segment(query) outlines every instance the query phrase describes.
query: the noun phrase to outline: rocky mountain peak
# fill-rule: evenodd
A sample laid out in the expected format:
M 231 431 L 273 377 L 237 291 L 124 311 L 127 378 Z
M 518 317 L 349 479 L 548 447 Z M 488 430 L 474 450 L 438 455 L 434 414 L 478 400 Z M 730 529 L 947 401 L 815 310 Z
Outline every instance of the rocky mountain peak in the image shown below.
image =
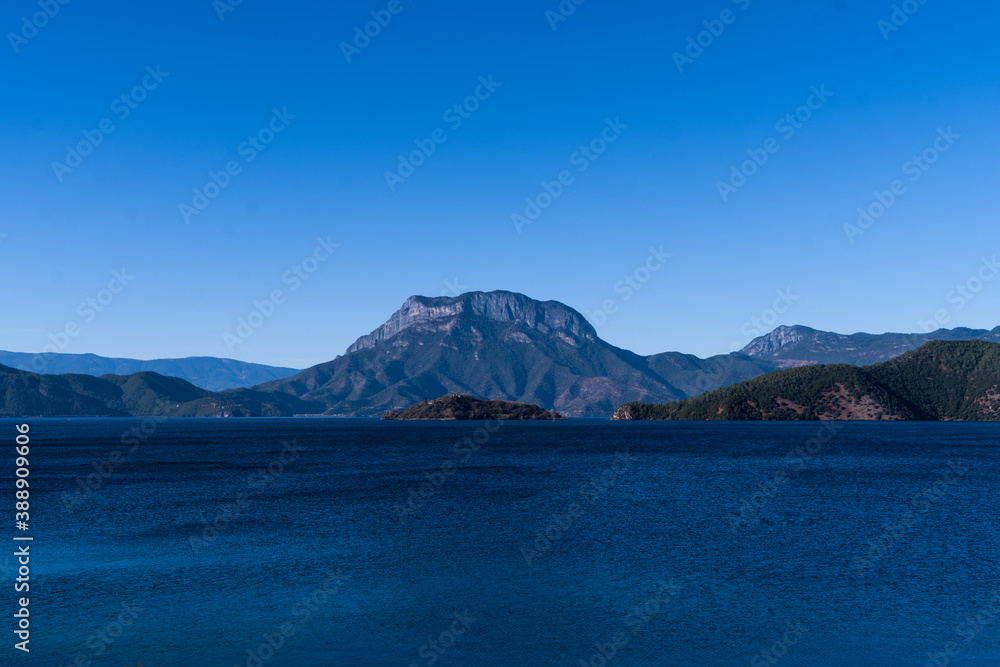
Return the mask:
M 771 357 L 785 347 L 796 343 L 817 332 L 805 326 L 787 326 L 781 325 L 768 334 L 754 339 L 740 352 L 745 355 L 755 357 Z
M 521 294 L 505 291 L 469 292 L 456 297 L 436 297 L 410 296 L 387 322 L 371 333 L 360 338 L 348 349 L 347 353 L 374 347 L 407 329 L 422 325 L 461 317 L 473 320 L 486 320 L 499 323 L 518 323 L 544 334 L 560 333 L 588 340 L 596 340 L 596 331 L 579 312 L 561 303 L 554 301 L 541 302 Z

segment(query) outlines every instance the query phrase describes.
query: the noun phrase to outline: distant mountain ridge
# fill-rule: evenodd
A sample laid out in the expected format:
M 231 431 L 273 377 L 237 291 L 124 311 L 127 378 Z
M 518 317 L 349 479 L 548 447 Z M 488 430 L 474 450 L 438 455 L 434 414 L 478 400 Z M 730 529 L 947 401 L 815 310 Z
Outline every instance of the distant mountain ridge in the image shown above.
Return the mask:
M 840 363 L 859 365 L 868 365 L 887 361 L 933 340 L 981 340 L 991 342 L 1000 342 L 1000 326 L 992 330 L 962 328 L 937 330 L 929 333 L 904 334 L 894 333 L 877 334 L 859 333 L 847 335 L 815 330 L 804 326 L 780 326 L 770 333 L 752 340 L 740 353 L 751 357 L 769 360 L 784 368 L 811 364 Z
M 1000 421 L 1000 344 L 977 340 L 931 341 L 892 360 L 869 366 L 838 364 L 801 367 L 779 371 L 679 402 L 656 405 L 637 403 L 623 405 L 615 412 L 614 419 L 723 420 L 851 420 Z
M 167 378 L 153 382 L 148 375 L 135 385 L 174 405 L 179 414 L 203 416 L 281 416 L 304 415 L 374 417 L 443 395 L 464 394 L 481 399 L 535 404 L 571 417 L 608 417 L 622 404 L 639 402 L 657 404 L 685 399 L 790 367 L 837 363 L 868 365 L 894 358 L 931 340 L 971 340 L 1000 341 L 1000 327 L 991 331 L 970 329 L 941 330 L 927 334 L 836 334 L 801 326 L 781 327 L 752 341 L 740 352 L 703 359 L 674 351 L 644 357 L 606 343 L 579 311 L 556 301 L 538 301 L 512 291 L 470 292 L 456 297 L 411 297 L 382 325 L 356 340 L 343 355 L 300 372 L 210 357 L 144 362 L 84 355 L 46 355 L 45 376 L 10 378 L 13 373 L 0 371 L 9 389 L 5 406 L 24 405 L 51 415 L 43 403 L 25 394 L 50 388 L 64 397 L 65 415 L 136 414 L 138 403 L 122 403 L 116 378 L 155 370 Z M 10 365 L 31 371 L 36 355 L 0 352 L 0 362 L 16 358 Z M 176 378 L 203 392 L 196 396 L 164 381 Z M 83 372 L 105 382 L 99 386 L 81 379 Z
M 643 357 L 605 343 L 581 313 L 557 301 L 541 302 L 515 292 L 470 292 L 456 297 L 411 297 L 381 326 L 356 341 L 344 355 L 292 377 L 255 387 L 262 392 L 283 392 L 307 402 L 324 406 L 323 415 L 373 416 L 437 396 L 460 393 L 491 400 L 504 400 L 535 404 L 571 417 L 610 415 L 626 396 L 666 396 L 664 402 L 695 396 L 788 367 L 825 363 L 873 364 L 894 358 L 931 340 L 1000 340 L 1000 327 L 992 331 L 967 329 L 941 330 L 927 334 L 835 334 L 800 326 L 780 328 L 751 342 L 742 352 L 702 359 L 674 351 Z
M 1 417 L 224 417 L 291 416 L 311 411 L 313 407 L 288 396 L 272 396 L 246 389 L 239 389 L 216 393 L 199 388 L 183 380 L 150 372 L 142 372 L 125 376 L 109 375 L 98 377 L 82 374 L 42 375 L 0 365 L 0 391 L 4 398 L 0 411 Z
M 106 374 L 127 375 L 144 372 L 153 372 L 166 376 L 180 378 L 200 388 L 215 391 L 237 388 L 248 388 L 258 384 L 291 376 L 300 371 L 296 369 L 277 367 L 213 357 L 193 357 L 178 359 L 139 360 L 123 358 L 109 358 L 91 354 L 73 354 L 51 353 L 37 354 L 0 351 L 0 365 L 31 372 L 57 375 L 64 374 L 84 374 L 98 377 Z

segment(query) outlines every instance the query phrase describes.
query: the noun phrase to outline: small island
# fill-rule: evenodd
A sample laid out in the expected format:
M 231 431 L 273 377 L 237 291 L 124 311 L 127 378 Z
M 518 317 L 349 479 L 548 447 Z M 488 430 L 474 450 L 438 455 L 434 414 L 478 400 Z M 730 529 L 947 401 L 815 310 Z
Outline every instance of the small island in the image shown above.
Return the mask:
M 442 397 L 433 401 L 427 400 L 413 405 L 399 412 L 391 410 L 382 416 L 382 420 L 565 420 L 563 416 L 554 411 L 547 411 L 536 405 L 508 401 L 488 400 L 478 399 L 468 395 L 453 394 Z

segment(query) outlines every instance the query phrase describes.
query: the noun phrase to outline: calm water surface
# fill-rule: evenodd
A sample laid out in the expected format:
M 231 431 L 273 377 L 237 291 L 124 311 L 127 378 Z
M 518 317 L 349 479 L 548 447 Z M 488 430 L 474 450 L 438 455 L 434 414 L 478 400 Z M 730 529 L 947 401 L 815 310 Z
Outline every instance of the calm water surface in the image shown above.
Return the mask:
M 31 664 L 40 665 L 283 665 L 605 665 L 880 665 L 982 665 L 1000 665 L 1000 542 L 998 512 L 1000 426 L 992 424 L 846 424 L 832 432 L 816 424 L 615 423 L 589 420 L 547 423 L 414 423 L 353 420 L 169 420 L 158 424 L 139 420 L 32 420 Z M 16 577 L 13 555 L 0 559 L 6 585 Z M 15 595 L 5 597 L 10 644 Z M 7 458 L 4 486 L 12 496 L 13 461 Z M 15 421 L 0 422 L 13 449 Z

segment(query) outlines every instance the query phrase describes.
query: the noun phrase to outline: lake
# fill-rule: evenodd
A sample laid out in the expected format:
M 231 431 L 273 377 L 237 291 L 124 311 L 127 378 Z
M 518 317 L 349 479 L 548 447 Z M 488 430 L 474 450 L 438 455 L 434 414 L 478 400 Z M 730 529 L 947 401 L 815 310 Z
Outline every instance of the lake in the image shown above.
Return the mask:
M 945 423 L 668 423 L 573 420 L 565 422 L 384 422 L 368 420 L 272 419 L 260 420 L 30 420 L 31 451 L 31 555 L 31 663 L 39 665 L 379 666 L 386 665 L 668 665 L 673 666 L 1000 665 L 1000 523 L 998 515 L 1000 425 Z M 17 594 L 8 592 L 5 634 L 12 643 Z M 15 556 L 0 557 L 6 586 L 17 576 Z M 13 496 L 13 456 L 6 457 L 4 489 Z M 13 450 L 16 421 L 0 420 Z

